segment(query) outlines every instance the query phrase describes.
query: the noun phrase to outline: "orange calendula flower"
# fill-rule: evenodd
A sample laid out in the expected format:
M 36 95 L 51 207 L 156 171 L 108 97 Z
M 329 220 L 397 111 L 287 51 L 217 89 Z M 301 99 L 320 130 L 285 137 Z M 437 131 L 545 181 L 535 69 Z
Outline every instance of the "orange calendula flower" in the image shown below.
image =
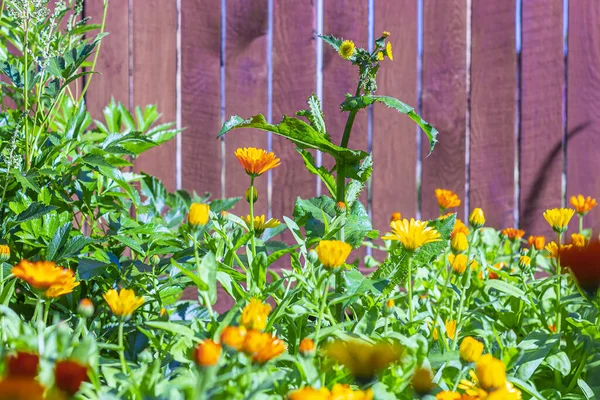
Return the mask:
M 314 354 L 315 350 L 315 344 L 313 340 L 309 338 L 305 338 L 301 340 L 301 341 L 298 348 L 299 353 L 303 355 L 304 356 L 310 356 Z
M 393 59 L 392 45 L 391 42 L 387 42 L 386 45 L 385 52 L 389 59 L 393 61 L 394 57 Z
M 567 208 L 555 208 L 546 210 L 543 215 L 546 220 L 553 230 L 558 233 L 562 233 L 567 230 L 568 224 L 570 220 L 573 216 L 575 212 L 575 210 Z
M 390 219 L 390 222 L 397 221 L 402 219 L 402 214 L 399 212 L 393 212 Z
M 55 367 L 55 381 L 57 387 L 71 396 L 74 396 L 79 390 L 83 382 L 89 382 L 88 371 L 88 367 L 74 360 L 61 360 L 63 361 L 58 361 Z
M 202 367 L 208 367 L 216 365 L 219 361 L 222 350 L 222 346 L 212 340 L 204 340 L 198 344 L 195 353 L 195 359 L 198 365 Z
M 27 260 L 23 260 L 13 267 L 11 271 L 13 275 L 27 282 L 33 288 L 39 291 L 45 291 L 46 297 L 57 297 L 63 294 L 71 293 L 73 289 L 79 285 L 79 282 L 76 282 L 74 274 L 72 270 L 58 266 L 54 262 L 46 261 L 41 261 L 31 262 Z
M 189 210 L 188 219 L 189 224 L 193 226 L 202 226 L 207 224 L 209 220 L 210 216 L 210 207 L 208 204 L 196 203 L 192 203 Z
M 468 249 L 469 245 L 466 235 L 462 232 L 459 232 L 451 238 L 450 244 L 452 252 L 456 254 L 465 252 Z
M 451 239 L 459 233 L 463 233 L 466 237 L 467 234 L 468 236 L 470 232 L 467 226 L 461 220 L 457 218 L 454 225 L 453 230 L 451 233 Z
M 29 377 L 13 377 L 9 376 L 0 381 L 0 400 L 42 400 L 46 397 L 44 396 L 45 388 L 36 380 Z
M 258 235 L 262 234 L 266 229 L 279 227 L 280 223 L 280 220 L 273 218 L 266 219 L 265 215 L 254 216 L 254 230 L 257 236 Z M 249 230 L 251 228 L 251 221 L 250 214 L 246 216 L 241 218 L 246 224 Z
M 451 391 L 443 391 L 437 394 L 436 395 L 436 399 L 439 400 L 460 400 L 463 396 L 459 393 Z
M 556 325 L 554 324 L 550 324 L 549 326 L 548 324 L 548 328 L 552 333 L 556 333 L 557 329 L 556 330 Z
M 577 213 L 582 216 L 586 215 L 590 210 L 597 206 L 597 201 L 589 196 L 585 197 L 580 194 L 572 197 L 570 199 L 571 204 Z
M 37 376 L 39 363 L 39 356 L 35 353 L 19 351 L 15 354 L 9 355 L 6 360 L 8 375 L 11 376 L 16 376 L 33 378 Z
M 529 267 L 531 263 L 531 258 L 528 256 L 524 255 L 519 257 L 519 266 L 521 269 L 525 269 Z
M 521 239 L 525 235 L 525 231 L 523 230 L 518 229 L 514 228 L 506 228 L 501 231 L 502 235 L 503 235 L 512 241 L 517 241 Z
M 261 331 L 266 328 L 268 315 L 270 314 L 272 308 L 269 304 L 263 303 L 260 299 L 256 298 L 252 298 L 248 304 L 244 308 L 241 315 L 240 322 L 241 325 L 250 330 L 254 330 Z
M 349 40 L 344 40 L 340 46 L 338 52 L 338 53 L 343 59 L 348 60 L 351 58 L 354 53 L 355 47 L 355 45 L 353 41 Z
M 392 232 L 381 238 L 387 240 L 396 240 L 400 241 L 406 250 L 412 252 L 418 249 L 422 246 L 428 243 L 440 241 L 440 233 L 428 226 L 427 222 L 415 220 L 411 218 L 411 220 L 405 219 L 391 222 Z
M 254 148 L 238 148 L 235 152 L 236 157 L 248 175 L 256 177 L 280 165 L 280 159 L 276 157 L 273 152 L 267 152 L 266 150 Z
M 528 241 L 529 246 L 531 246 L 535 248 L 535 249 L 539 251 L 545 248 L 545 237 L 543 236 L 529 236 Z
M 485 224 L 485 216 L 483 210 L 480 208 L 475 208 L 471 214 L 468 221 L 471 226 L 475 229 L 477 229 L 481 227 Z
M 573 233 L 571 236 L 571 241 L 574 246 L 580 248 L 585 247 L 586 243 L 586 239 L 585 236 L 579 233 Z
M 283 353 L 288 348 L 282 340 L 267 333 L 253 330 L 249 330 L 246 336 L 243 347 L 243 351 L 252 358 L 252 361 L 258 364 L 264 364 L 272 359 L 277 357 Z
M 504 364 L 502 361 L 495 358 L 491 354 L 486 354 L 479 358 L 476 364 L 476 373 L 480 387 L 487 391 L 499 389 L 506 386 L 506 369 Z
M 399 359 L 401 351 L 396 347 L 388 343 L 379 343 L 373 344 L 360 340 L 339 341 L 339 340 L 326 347 L 325 351 L 326 355 L 348 368 L 354 377 L 361 379 L 371 379 L 381 370 L 385 368 L 392 363 Z
M 222 332 L 220 339 L 221 343 L 227 347 L 240 351 L 244 343 L 247 331 L 244 326 L 226 326 Z
M 433 374 L 430 368 L 421 367 L 416 370 L 415 374 L 411 380 L 411 384 L 414 390 L 421 395 L 424 395 L 428 393 L 432 390 L 434 386 L 433 381 Z
M 330 400 L 372 400 L 374 396 L 372 389 L 368 389 L 364 391 L 360 390 L 355 390 L 351 389 L 349 385 L 336 384 L 332 387 Z
M 321 240 L 315 249 L 318 256 L 319 260 L 323 266 L 328 269 L 334 269 L 343 266 L 352 250 L 352 246 L 350 244 L 337 240 Z
M 115 289 L 111 289 L 102 295 L 105 300 L 114 314 L 119 317 L 123 317 L 127 318 L 131 316 L 135 310 L 141 306 L 145 301 L 143 297 L 136 297 L 135 292 L 129 289 L 121 289 L 118 293 Z
M 572 244 L 566 245 L 560 245 L 560 249 L 559 247 L 556 243 L 556 242 L 553 241 L 548 244 L 547 244 L 545 248 L 548 252 L 549 253 L 548 258 L 557 258 L 559 254 L 559 252 L 561 252 L 564 250 L 572 248 L 573 246 Z
M 315 389 L 311 387 L 305 387 L 294 391 L 288 394 L 288 400 L 330 400 L 331 392 L 326 388 Z
M 455 255 L 453 254 L 449 254 L 448 256 L 448 260 L 453 271 L 458 274 L 461 274 L 465 272 L 467 267 L 468 257 L 464 254 L 459 254 Z
M 484 348 L 484 344 L 471 337 L 465 337 L 462 341 L 459 348 L 460 356 L 465 362 L 476 362 L 481 356 L 483 352 Z
M 4 244 L 0 244 L 0 261 L 2 261 L 4 262 L 9 260 L 11 255 L 10 248 L 8 245 Z
M 457 194 L 449 190 L 439 188 L 435 190 L 435 195 L 440 209 L 445 210 L 449 208 L 452 208 L 460 206 L 461 202 Z

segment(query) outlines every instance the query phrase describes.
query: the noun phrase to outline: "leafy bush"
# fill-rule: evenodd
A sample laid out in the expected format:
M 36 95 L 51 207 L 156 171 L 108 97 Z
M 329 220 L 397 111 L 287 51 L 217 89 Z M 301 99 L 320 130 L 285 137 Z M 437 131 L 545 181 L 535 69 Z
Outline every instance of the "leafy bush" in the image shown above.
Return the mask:
M 132 113 L 112 100 L 99 120 L 91 120 L 84 101 L 105 27 L 78 20 L 82 2 L 47 10 L 44 0 L 6 0 L 0 24 L 4 39 L 0 47 L 2 73 L 1 150 L 0 336 L 3 378 L 0 382 L 0 398 L 159 399 L 207 398 L 222 399 L 508 399 L 593 398 L 600 390 L 596 355 L 600 341 L 597 294 L 599 245 L 583 227 L 584 216 L 597 202 L 581 196 L 571 198 L 573 209 L 548 210 L 543 216 L 558 234 L 552 243 L 511 227 L 498 231 L 485 225 L 484 210 L 474 209 L 466 225 L 449 211 L 461 205 L 459 197 L 447 190 L 435 190 L 441 215 L 432 221 L 417 221 L 392 214 L 389 234 L 377 233 L 358 197 L 373 170 L 372 155 L 349 147 L 355 114 L 378 102 L 405 114 L 420 126 L 434 149 L 438 132 L 407 105 L 392 97 L 376 95 L 378 69 L 394 59 L 388 33 L 382 33 L 371 52 L 331 36 L 321 37 L 359 71 L 357 90 L 340 104 L 349 115 L 340 146 L 331 142 L 318 98 L 310 96 L 307 108 L 272 125 L 261 114 L 247 118 L 232 116 L 218 135 L 243 127 L 260 129 L 286 137 L 295 145 L 309 172 L 320 177 L 330 194 L 296 201 L 291 217 L 282 216 L 283 221 L 254 214 L 255 180 L 286 161 L 262 149 L 243 148 L 234 153 L 248 174 L 250 215 L 238 217 L 229 211 L 241 198 L 219 200 L 182 191 L 168 193 L 157 178 L 130 170 L 137 155 L 178 135 L 171 123 L 158 123 L 160 115 L 153 105 Z M 576 211 L 580 229 L 566 246 L 563 236 Z M 222 314 L 214 310 L 218 297 L 230 297 L 236 305 Z M 334 166 L 328 169 L 315 163 L 315 149 L 333 158 Z M 181 300 L 185 287 L 197 294 L 197 300 Z M 277 240 L 283 231 L 290 231 L 294 244 Z M 367 246 L 376 256 L 356 256 Z

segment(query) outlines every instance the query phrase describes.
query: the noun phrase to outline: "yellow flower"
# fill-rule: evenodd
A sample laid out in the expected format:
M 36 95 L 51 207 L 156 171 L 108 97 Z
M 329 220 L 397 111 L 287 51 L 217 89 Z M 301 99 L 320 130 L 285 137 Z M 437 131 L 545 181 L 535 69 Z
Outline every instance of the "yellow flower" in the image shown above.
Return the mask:
M 456 332 L 456 321 L 454 320 L 446 320 L 445 324 L 446 334 L 449 339 L 454 340 Z
M 443 391 L 437 394 L 436 395 L 436 399 L 439 400 L 460 400 L 462 396 L 459 393 L 451 391 Z
M 315 389 L 311 387 L 305 387 L 294 391 L 288 394 L 288 400 L 329 400 L 331 395 L 330 391 L 326 388 Z
M 491 354 L 487 354 L 480 357 L 476 364 L 476 373 L 480 387 L 487 391 L 499 389 L 506 386 L 506 370 L 503 362 L 495 358 Z
M 254 148 L 238 148 L 235 152 L 236 157 L 248 175 L 256 177 L 280 165 L 280 159 L 276 157 L 273 152 L 267 152 L 266 150 Z
M 471 337 L 465 337 L 462 341 L 459 348 L 460 356 L 465 362 L 476 362 L 480 358 L 482 354 L 484 349 L 484 345 L 477 340 Z
M 586 243 L 586 241 L 585 236 L 579 233 L 573 233 L 571 236 L 571 240 L 573 245 L 576 247 L 580 248 L 585 247 Z
M 531 259 L 529 256 L 523 255 L 519 257 L 519 266 L 521 269 L 525 269 L 529 267 L 531 263 Z
M 382 343 L 373 344 L 360 340 L 339 341 L 339 340 L 329 345 L 325 350 L 326 355 L 348 368 L 354 377 L 361 379 L 371 379 L 381 370 L 385 368 L 390 364 L 398 360 L 400 356 L 400 350 L 396 347 L 388 343 L 380 342 Z
M 468 235 L 470 232 L 467 226 L 461 220 L 457 218 L 451 234 L 451 238 L 452 238 L 459 233 L 463 233 L 464 235 Z
M 5 244 L 1 244 L 0 247 L 0 261 L 7 261 L 10 259 L 11 251 L 10 253 L 10 248 L 9 246 Z
M 301 341 L 298 348 L 299 353 L 303 355 L 304 356 L 309 356 L 314 354 L 315 350 L 315 344 L 313 340 L 309 338 L 305 338 L 301 340 Z
M 244 308 L 241 315 L 240 324 L 246 328 L 252 330 L 256 330 L 261 331 L 265 329 L 267 324 L 267 318 L 271 311 L 271 307 L 269 304 L 263 303 L 260 299 L 256 298 L 252 298 L 248 304 Z
M 520 391 L 517 390 L 511 391 L 505 387 L 500 389 L 499 389 L 492 392 L 488 394 L 486 400 L 520 400 L 522 395 L 521 395 Z
M 77 287 L 80 283 L 75 281 L 75 277 L 73 271 L 69 269 L 57 266 L 54 262 L 46 261 L 41 261 L 31 262 L 27 260 L 21 260 L 17 265 L 13 267 L 11 271 L 14 276 L 25 281 L 34 289 L 40 291 L 45 291 L 46 297 L 57 297 L 63 294 L 71 293 L 74 287 Z
M 382 239 L 391 240 L 396 240 L 400 241 L 406 250 L 411 252 L 416 250 L 428 243 L 440 241 L 440 234 L 434 229 L 427 226 L 427 222 L 415 220 L 411 218 L 411 220 L 405 219 L 397 221 L 393 221 L 389 224 L 392 228 L 392 233 L 382 237 Z
M 220 338 L 222 344 L 237 351 L 241 350 L 244 343 L 247 331 L 244 326 L 228 326 L 223 329 Z
M 559 253 L 560 252 L 566 249 L 570 249 L 574 246 L 570 244 L 568 245 L 564 245 L 560 244 L 560 249 L 557 244 L 553 241 L 548 244 L 545 248 L 548 252 L 549 254 L 548 258 L 557 258 Z
M 195 354 L 195 358 L 198 365 L 204 367 L 213 366 L 217 364 L 220 358 L 222 346 L 212 340 L 204 340 L 198 344 Z
M 585 197 L 580 194 L 576 196 L 572 196 L 570 200 L 571 204 L 577 213 L 582 216 L 588 213 L 592 209 L 598 205 L 597 201 L 589 196 Z
M 355 48 L 354 42 L 350 40 L 347 40 L 343 41 L 339 48 L 338 52 L 341 57 L 346 60 L 350 59 L 352 56 L 354 52 Z
M 378 51 L 377 55 L 377 59 L 380 61 L 383 61 L 384 59 L 384 55 L 382 51 Z
M 336 240 L 321 240 L 315 249 L 317 253 L 319 260 L 325 268 L 332 269 L 340 267 L 344 265 L 349 255 L 352 250 L 352 246 L 344 242 Z
M 383 31 L 382 34 L 383 37 L 386 38 L 390 36 L 392 34 L 388 31 Z
M 399 212 L 393 212 L 390 219 L 390 222 L 395 221 L 401 220 L 402 218 L 402 214 Z
M 202 226 L 207 224 L 209 220 L 210 214 L 209 212 L 211 207 L 207 204 L 197 203 L 192 203 L 189 210 L 188 219 L 189 224 L 193 226 Z
M 394 299 L 388 299 L 386 303 L 386 307 L 389 308 L 393 308 L 395 307 L 395 303 Z
M 460 274 L 464 273 L 466 270 L 468 259 L 468 257 L 464 254 L 459 254 L 455 255 L 453 254 L 449 254 L 448 257 L 449 262 L 452 269 L 455 273 Z
M 462 232 L 458 232 L 457 234 L 453 236 L 450 242 L 451 248 L 452 251 L 456 254 L 465 252 L 468 248 L 469 246 L 468 241 L 466 235 Z
M 266 229 L 271 228 L 275 228 L 280 225 L 280 221 L 274 218 L 270 218 L 265 221 L 265 215 L 254 216 L 254 230 L 257 236 L 258 235 L 262 234 Z M 246 224 L 249 230 L 251 227 L 251 219 L 250 214 L 246 216 L 241 218 Z
M 369 389 L 365 391 L 359 390 L 352 390 L 349 385 L 335 384 L 331 391 L 331 396 L 328 400 L 372 400 L 374 396 L 372 389 Z
M 529 236 L 528 241 L 529 246 L 533 246 L 536 250 L 540 251 L 541 250 L 545 247 L 545 237 L 543 236 Z
M 386 54 L 389 58 L 389 59 L 393 61 L 393 57 L 392 46 L 391 42 L 387 42 L 386 45 Z
M 247 332 L 244 343 L 242 348 L 245 353 L 252 358 L 252 361 L 261 365 L 282 354 L 287 348 L 284 342 L 268 333 L 252 330 Z
M 411 381 L 411 385 L 416 392 L 422 395 L 429 393 L 434 387 L 433 380 L 433 374 L 430 368 L 419 367 L 416 371 Z
M 485 216 L 483 210 L 480 208 L 475 208 L 471 214 L 469 218 L 469 224 L 475 229 L 477 229 L 481 227 L 485 224 Z
M 523 230 L 512 228 L 506 228 L 501 231 L 502 235 L 506 236 L 509 240 L 513 241 L 517 241 L 521 239 L 525 234 L 525 231 Z
M 115 289 L 111 289 L 102 295 L 103 297 L 108 304 L 113 313 L 117 316 L 122 317 L 128 317 L 132 315 L 134 311 L 144 303 L 144 297 L 136 297 L 134 291 L 129 289 L 120 289 L 119 293 Z
M 449 190 L 443 189 L 437 188 L 439 189 L 435 189 L 435 195 L 437 199 L 440 209 L 445 210 L 449 208 L 452 208 L 460 206 L 461 202 L 457 194 Z
M 555 232 L 560 233 L 566 231 L 569 221 L 574 216 L 575 210 L 567 208 L 555 208 L 546 210 L 543 215 L 546 220 Z

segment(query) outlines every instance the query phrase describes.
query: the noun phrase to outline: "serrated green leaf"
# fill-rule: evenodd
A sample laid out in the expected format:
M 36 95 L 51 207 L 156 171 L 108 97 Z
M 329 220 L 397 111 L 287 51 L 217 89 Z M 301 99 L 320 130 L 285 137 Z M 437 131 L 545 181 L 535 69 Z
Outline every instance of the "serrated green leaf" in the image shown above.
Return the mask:
M 313 174 L 318 175 L 329 191 L 332 197 L 336 197 L 336 183 L 335 178 L 324 166 L 317 167 L 313 156 L 309 151 L 297 148 L 298 153 L 302 156 L 305 165 L 308 171 Z
M 50 261 L 54 261 L 57 254 L 59 250 L 68 240 L 72 225 L 70 221 L 58 228 L 54 234 L 52 239 L 49 244 L 46 254 L 46 259 Z
M 328 44 L 337 52 L 343 42 L 343 40 L 335 37 L 332 35 L 318 35 L 324 42 Z

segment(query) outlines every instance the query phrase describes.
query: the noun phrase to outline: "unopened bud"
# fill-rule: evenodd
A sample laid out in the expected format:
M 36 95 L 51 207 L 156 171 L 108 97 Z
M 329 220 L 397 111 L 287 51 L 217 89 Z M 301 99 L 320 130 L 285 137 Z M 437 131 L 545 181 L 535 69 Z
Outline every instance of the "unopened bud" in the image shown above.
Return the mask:
M 78 313 L 82 316 L 86 318 L 89 318 L 93 316 L 95 310 L 93 302 L 88 298 L 84 298 L 79 302 L 78 309 Z
M 250 203 L 251 201 L 250 195 L 252 194 L 252 199 L 252 203 L 256 203 L 256 202 L 258 199 L 258 192 L 256 188 L 254 187 L 250 187 L 246 190 L 245 194 L 245 198 L 248 203 Z

